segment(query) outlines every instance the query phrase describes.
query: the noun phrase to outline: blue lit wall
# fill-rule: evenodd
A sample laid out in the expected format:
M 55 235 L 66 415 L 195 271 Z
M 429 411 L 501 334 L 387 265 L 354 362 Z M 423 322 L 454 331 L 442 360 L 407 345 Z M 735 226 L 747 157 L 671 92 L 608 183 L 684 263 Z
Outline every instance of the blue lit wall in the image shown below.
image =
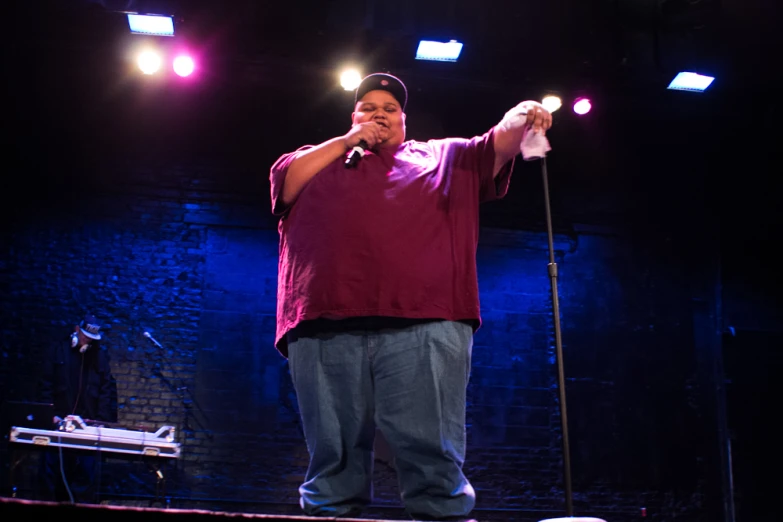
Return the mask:
M 277 233 L 265 202 L 236 189 L 245 173 L 213 165 L 119 169 L 91 186 L 90 205 L 73 209 L 74 194 L 26 207 L 4 235 L 2 258 L 2 398 L 31 397 L 43 346 L 62 340 L 87 309 L 103 320 L 120 396 L 120 422 L 131 428 L 151 430 L 166 423 L 177 427 L 183 444 L 183 457 L 169 473 L 168 491 L 181 502 L 214 502 L 263 509 L 263 502 L 294 506 L 307 460 L 286 363 L 273 348 L 277 260 Z M 604 512 L 632 512 L 643 504 L 650 509 L 672 510 L 671 497 L 697 510 L 705 436 L 698 422 L 700 397 L 691 390 L 696 374 L 689 287 L 681 285 L 687 265 L 671 264 L 676 249 L 654 238 L 634 239 L 608 227 L 574 227 L 555 235 L 574 474 L 578 502 Z M 562 509 L 560 428 L 546 232 L 484 228 L 478 255 L 484 324 L 475 337 L 473 373 L 469 391 L 469 447 L 467 468 L 479 494 L 479 510 L 513 509 L 543 514 Z M 155 482 L 148 470 L 119 460 L 104 466 L 106 498 L 131 500 L 155 494 Z M 377 465 L 376 504 L 389 507 L 399 506 L 394 470 L 380 457 Z M 142 335 L 146 330 L 164 346 L 161 350 Z

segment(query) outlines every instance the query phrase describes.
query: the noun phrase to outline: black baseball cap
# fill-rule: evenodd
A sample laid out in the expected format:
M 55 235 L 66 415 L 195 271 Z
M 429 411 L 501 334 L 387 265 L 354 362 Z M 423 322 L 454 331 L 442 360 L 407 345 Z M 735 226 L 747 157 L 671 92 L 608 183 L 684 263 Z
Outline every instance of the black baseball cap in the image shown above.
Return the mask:
M 395 76 L 385 73 L 375 73 L 364 77 L 356 90 L 355 99 L 356 104 L 367 93 L 374 90 L 384 90 L 392 94 L 399 103 L 403 112 L 407 102 L 407 89 L 401 80 Z

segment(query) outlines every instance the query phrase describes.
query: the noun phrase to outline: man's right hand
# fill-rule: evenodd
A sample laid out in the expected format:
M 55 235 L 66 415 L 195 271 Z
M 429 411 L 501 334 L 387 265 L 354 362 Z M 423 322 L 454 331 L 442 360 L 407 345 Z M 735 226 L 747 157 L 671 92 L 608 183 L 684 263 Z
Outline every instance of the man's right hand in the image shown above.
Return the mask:
M 367 147 L 371 148 L 380 142 L 381 126 L 373 121 L 355 125 L 343 136 L 336 136 L 327 141 L 298 154 L 294 160 L 290 163 L 281 192 L 281 199 L 284 205 L 288 206 L 294 202 L 305 185 L 320 171 L 358 145 L 363 140 L 367 143 Z
M 362 140 L 366 142 L 369 148 L 373 148 L 380 140 L 381 126 L 374 122 L 364 122 L 353 126 L 343 137 L 344 142 L 347 150 L 350 150 L 357 146 Z

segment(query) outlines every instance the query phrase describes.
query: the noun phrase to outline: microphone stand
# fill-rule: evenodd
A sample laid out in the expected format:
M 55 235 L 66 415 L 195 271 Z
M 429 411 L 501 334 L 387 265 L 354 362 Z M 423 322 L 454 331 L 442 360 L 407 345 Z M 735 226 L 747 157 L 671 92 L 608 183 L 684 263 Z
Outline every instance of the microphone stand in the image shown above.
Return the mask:
M 189 423 L 191 412 L 191 405 L 194 401 L 188 399 L 189 389 L 186 385 L 177 386 L 165 376 L 161 368 L 166 367 L 172 374 L 173 378 L 177 381 L 182 382 L 182 378 L 178 376 L 176 369 L 171 366 L 165 356 L 165 348 L 147 332 L 144 332 L 144 336 L 148 339 L 160 350 L 164 352 L 164 356 L 157 358 L 164 363 L 155 362 L 155 367 L 154 372 L 169 389 L 177 392 L 183 409 L 183 417 L 181 428 L 177 430 L 177 437 L 181 440 L 183 445 L 186 441 L 187 435 L 192 429 Z M 166 498 L 166 478 L 163 472 L 163 464 L 159 465 L 151 462 L 147 464 L 152 470 L 156 477 L 156 490 L 154 499 L 150 501 L 150 506 L 157 501 L 165 502 L 166 509 L 170 503 L 170 498 Z M 175 469 L 179 468 L 175 463 Z
M 165 377 L 160 369 L 164 365 L 179 383 L 182 383 L 182 379 L 177 375 L 177 371 L 170 365 L 165 357 L 162 357 L 163 364 L 156 362 L 157 374 L 167 386 L 178 394 L 183 412 L 182 428 L 179 435 L 184 440 L 187 433 L 193 430 L 189 423 L 192 413 L 192 405 L 195 404 L 200 413 L 204 414 L 193 397 L 187 385 L 176 386 L 172 381 Z M 166 349 L 145 331 L 145 336 L 162 351 Z M 200 424 L 196 417 L 196 422 Z
M 541 164 L 547 229 L 549 256 L 548 272 L 550 281 L 553 316 L 557 367 L 560 411 L 562 438 L 563 466 L 563 479 L 564 485 L 566 518 L 548 519 L 539 522 L 606 522 L 601 519 L 589 517 L 581 517 L 573 518 L 573 500 L 569 441 L 563 356 L 560 317 L 557 284 L 558 271 L 554 253 L 554 246 L 547 171 L 546 156 L 540 158 Z
M 559 395 L 560 412 L 562 436 L 563 468 L 563 478 L 564 484 L 566 516 L 573 517 L 573 509 L 570 455 L 567 414 L 564 370 L 557 282 L 558 273 L 555 259 L 552 223 L 550 206 L 546 157 L 541 157 L 541 164 L 548 240 L 549 258 L 548 271 L 550 282 L 553 314 Z

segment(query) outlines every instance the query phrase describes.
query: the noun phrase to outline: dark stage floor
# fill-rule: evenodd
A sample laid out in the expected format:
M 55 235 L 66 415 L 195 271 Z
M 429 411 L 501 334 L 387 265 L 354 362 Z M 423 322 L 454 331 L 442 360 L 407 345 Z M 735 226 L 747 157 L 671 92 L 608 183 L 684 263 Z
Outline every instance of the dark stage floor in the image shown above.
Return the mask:
M 199 518 L 205 521 L 232 518 L 254 519 L 272 521 L 315 520 L 322 522 L 324 519 L 292 515 L 271 515 L 212 511 L 206 510 L 104 505 L 94 505 L 62 503 L 9 498 L 0 498 L 0 512 L 3 520 L 53 520 L 65 518 L 88 522 L 101 520 L 115 522 L 135 521 L 156 522 L 160 521 L 171 522 L 192 522 Z M 348 521 L 361 519 L 340 519 Z
M 203 522 L 208 522 L 238 518 L 269 521 L 311 521 L 324 522 L 324 518 L 313 517 L 291 514 L 266 514 L 190 509 L 103 504 L 98 505 L 61 503 L 4 497 L 0 497 L 0 520 L 78 520 L 82 522 L 131 522 L 194 522 L 199 519 Z M 535 522 L 559 516 L 553 514 L 513 511 L 503 513 L 486 513 L 486 518 L 480 513 L 473 514 L 477 520 L 484 522 L 495 521 L 518 522 Z M 401 512 L 381 510 L 371 510 L 370 518 L 353 519 L 349 518 L 339 519 L 346 522 L 365 522 L 369 520 L 379 522 L 407 520 Z M 622 522 L 622 518 L 613 517 L 606 522 Z M 270 511 L 286 511 L 287 507 L 281 506 Z M 391 518 L 382 518 L 384 514 Z

